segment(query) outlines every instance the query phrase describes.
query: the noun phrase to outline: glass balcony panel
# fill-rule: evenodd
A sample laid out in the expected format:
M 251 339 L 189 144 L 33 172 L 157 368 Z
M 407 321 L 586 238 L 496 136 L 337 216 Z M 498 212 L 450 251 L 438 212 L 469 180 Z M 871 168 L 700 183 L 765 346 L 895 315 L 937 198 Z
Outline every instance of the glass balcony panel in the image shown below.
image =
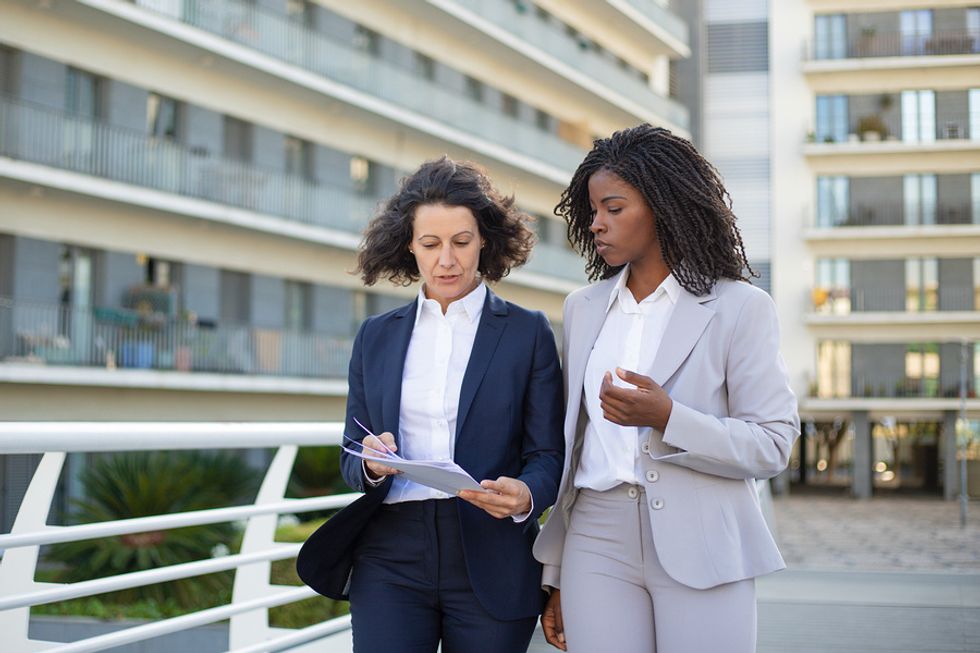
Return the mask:
M 465 7 L 496 26 L 518 37 L 523 41 L 543 51 L 613 89 L 684 129 L 689 129 L 689 115 L 687 109 L 677 102 L 658 94 L 647 84 L 618 67 L 615 63 L 601 57 L 591 50 L 586 41 L 577 41 L 558 26 L 542 21 L 530 11 L 520 12 L 514 3 L 497 0 L 452 0 L 457 4 Z
M 199 154 L 194 150 L 170 141 L 157 139 L 139 132 L 116 127 L 12 99 L 0 98 L 0 154 L 13 158 L 172 193 L 215 202 L 300 222 L 360 234 L 380 198 L 359 194 L 340 186 L 316 182 L 299 175 L 290 175 L 231 160 Z
M 133 310 L 107 307 L 79 308 L 0 298 L 0 361 L 57 365 L 139 369 L 310 378 L 345 378 L 353 340 L 317 333 L 220 324 L 209 328 L 188 320 L 143 315 Z
M 430 81 L 423 76 L 387 63 L 370 53 L 332 39 L 299 22 L 249 3 L 232 0 L 189 0 L 180 11 L 163 12 L 187 24 L 217 35 L 389 102 L 403 109 L 407 109 L 565 170 L 574 170 L 584 155 L 584 151 L 551 133 L 512 118 Z

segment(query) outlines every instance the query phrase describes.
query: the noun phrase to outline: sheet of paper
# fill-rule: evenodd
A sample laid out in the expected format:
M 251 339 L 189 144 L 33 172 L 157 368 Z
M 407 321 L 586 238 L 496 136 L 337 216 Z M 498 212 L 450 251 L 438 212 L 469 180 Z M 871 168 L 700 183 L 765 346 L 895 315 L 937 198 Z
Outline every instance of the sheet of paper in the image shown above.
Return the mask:
M 427 460 L 410 460 L 402 458 L 396 455 L 365 454 L 345 447 L 345 451 L 354 456 L 368 460 L 375 460 L 402 472 L 403 476 L 409 480 L 446 493 L 454 496 L 462 489 L 482 491 L 487 491 L 474 479 L 454 461 L 444 460 L 437 461 Z

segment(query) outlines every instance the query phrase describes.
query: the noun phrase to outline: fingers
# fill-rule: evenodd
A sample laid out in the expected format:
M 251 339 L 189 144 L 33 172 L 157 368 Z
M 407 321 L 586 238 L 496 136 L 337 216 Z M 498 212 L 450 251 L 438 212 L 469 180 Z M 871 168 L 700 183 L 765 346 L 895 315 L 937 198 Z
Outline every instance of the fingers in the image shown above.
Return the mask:
M 639 388 L 648 389 L 653 389 L 657 384 L 649 377 L 617 367 L 616 370 L 617 374 L 622 380 Z
M 549 597 L 541 617 L 542 630 L 547 642 L 558 649 L 563 651 L 567 650 L 564 634 L 564 630 L 560 602 L 560 590 L 554 589 Z
M 386 432 L 377 437 L 373 435 L 368 435 L 361 441 L 366 454 L 376 453 L 380 456 L 387 453 L 385 445 L 393 452 L 397 450 L 392 434 Z M 400 471 L 374 460 L 365 460 L 365 465 L 370 472 L 376 477 L 380 477 L 400 473 Z
M 499 519 L 528 512 L 531 507 L 531 494 L 526 484 L 520 480 L 502 476 L 495 480 L 483 480 L 480 485 L 489 491 L 483 492 L 466 490 L 460 491 L 459 497 L 482 509 L 492 516 Z

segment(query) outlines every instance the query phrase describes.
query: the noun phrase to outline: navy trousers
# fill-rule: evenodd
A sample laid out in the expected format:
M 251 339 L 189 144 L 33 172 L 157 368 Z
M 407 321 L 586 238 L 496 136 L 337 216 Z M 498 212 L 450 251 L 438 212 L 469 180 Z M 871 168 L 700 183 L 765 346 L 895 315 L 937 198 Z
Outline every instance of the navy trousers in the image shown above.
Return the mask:
M 366 529 L 355 552 L 350 591 L 354 653 L 435 653 L 441 641 L 442 653 L 525 653 L 534 629 L 537 618 L 503 621 L 493 618 L 481 605 L 470 584 L 463 553 L 457 510 L 457 498 L 408 502 L 382 506 Z

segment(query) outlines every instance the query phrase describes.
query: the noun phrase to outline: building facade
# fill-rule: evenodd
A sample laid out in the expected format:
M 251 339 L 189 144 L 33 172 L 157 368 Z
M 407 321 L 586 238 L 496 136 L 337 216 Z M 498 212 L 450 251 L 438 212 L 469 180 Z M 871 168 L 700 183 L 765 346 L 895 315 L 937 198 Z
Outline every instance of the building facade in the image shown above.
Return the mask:
M 961 409 L 973 421 L 980 417 L 980 246 L 980 9 L 975 2 L 886 0 L 782 0 L 770 3 L 772 110 L 772 167 L 773 229 L 773 294 L 780 312 L 785 350 L 806 431 L 792 463 L 796 481 L 844 487 L 859 498 L 889 489 L 909 489 L 955 497 L 960 488 L 956 425 Z M 967 453 L 973 494 L 980 482 L 980 463 L 975 443 Z
M 410 300 L 414 288 L 363 287 L 352 271 L 362 228 L 402 175 L 440 154 L 476 161 L 535 218 L 539 241 L 531 261 L 495 288 L 506 298 L 544 311 L 559 328 L 563 297 L 585 281 L 582 263 L 570 249 L 552 207 L 594 137 L 644 120 L 689 135 L 689 111 L 670 95 L 670 62 L 690 56 L 687 24 L 658 1 L 370 0 L 354 3 L 337 0 L 2 0 L 0 27 L 0 414 L 8 420 L 333 420 L 342 416 L 350 344 L 361 319 Z M 0 463 L 7 528 L 33 460 L 10 456 Z

